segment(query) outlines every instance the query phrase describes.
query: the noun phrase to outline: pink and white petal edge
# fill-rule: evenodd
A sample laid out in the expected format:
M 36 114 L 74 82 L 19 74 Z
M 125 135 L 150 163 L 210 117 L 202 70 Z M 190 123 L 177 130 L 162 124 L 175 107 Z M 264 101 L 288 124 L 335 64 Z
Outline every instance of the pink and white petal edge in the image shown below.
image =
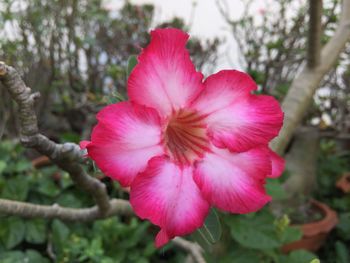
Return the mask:
M 240 214 L 254 212 L 260 209 L 272 199 L 266 193 L 264 187 L 265 179 L 271 172 L 271 162 L 266 147 L 261 147 L 240 153 L 233 153 L 225 149 L 220 149 L 216 148 L 212 153 L 207 153 L 203 160 L 199 161 L 196 165 L 194 175 L 194 179 L 205 197 L 210 204 L 224 211 Z
M 165 152 L 161 143 L 162 133 L 160 120 L 156 111 L 152 109 L 122 101 L 121 103 L 110 105 L 106 107 L 98 113 L 97 117 L 99 121 L 93 130 L 91 138 L 91 143 L 87 144 L 83 143 L 87 148 L 88 154 L 96 163 L 99 168 L 108 176 L 118 181 L 121 185 L 125 187 L 130 185 L 139 172 L 142 172 L 146 167 L 148 162 L 152 157 L 161 155 Z
M 225 108 L 231 105 L 235 101 L 241 100 L 243 98 L 249 95 L 252 91 L 257 90 L 257 86 L 253 79 L 247 74 L 243 72 L 235 70 L 223 70 L 209 76 L 204 82 L 204 89 L 200 94 L 192 103 L 190 107 L 196 110 L 204 115 L 209 115 L 217 111 Z
M 156 29 L 151 32 L 151 42 L 142 52 L 138 58 L 138 63 L 132 71 L 128 80 L 128 94 L 131 101 L 143 105 L 155 108 L 163 119 L 175 111 L 187 106 L 202 91 L 203 87 L 202 81 L 203 75 L 199 72 L 197 72 L 190 58 L 186 45 L 189 35 L 178 29 L 170 28 L 164 29 Z
M 255 147 L 268 144 L 272 139 L 278 135 L 283 123 L 283 113 L 278 102 L 272 96 L 258 95 L 250 95 L 232 103 L 230 106 L 211 114 L 207 117 L 208 129 L 208 133 L 214 145 L 220 148 L 228 148 L 233 151 L 240 152 L 246 151 Z
M 181 167 L 172 162 L 166 157 L 155 157 L 150 161 L 148 166 L 145 171 L 138 176 L 131 185 L 130 202 L 135 212 L 140 218 L 149 220 L 154 224 L 160 226 L 161 230 L 156 237 L 156 246 L 159 247 L 165 244 L 174 237 L 189 234 L 198 228 L 202 226 L 209 210 L 209 204 L 203 197 L 192 177 L 192 167 Z

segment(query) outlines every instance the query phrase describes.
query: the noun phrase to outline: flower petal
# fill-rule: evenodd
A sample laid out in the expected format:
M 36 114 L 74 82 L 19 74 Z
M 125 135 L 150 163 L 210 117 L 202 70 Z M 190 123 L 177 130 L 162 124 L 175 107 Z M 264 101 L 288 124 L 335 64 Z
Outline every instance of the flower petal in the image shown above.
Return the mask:
M 220 209 L 233 213 L 247 213 L 257 211 L 272 199 L 265 193 L 264 185 L 266 176 L 271 173 L 271 163 L 268 151 L 266 147 L 258 147 L 245 152 L 239 153 L 233 153 L 225 149 L 214 148 L 213 153 L 207 153 L 205 157 L 200 161 L 196 165 L 194 176 L 195 181 L 210 204 Z
M 191 108 L 197 110 L 199 114 L 207 115 L 208 133 L 217 147 L 224 148 L 228 148 L 233 151 L 245 151 L 254 147 L 267 144 L 272 139 L 277 136 L 283 121 L 283 114 L 277 100 L 270 96 L 259 96 L 250 94 L 251 91 L 256 89 L 256 85 L 252 79 L 247 74 L 238 71 L 226 70 L 208 77 L 204 83 L 205 89 L 198 98 L 192 103 Z
M 156 236 L 155 243 L 156 247 L 158 248 L 163 246 L 168 243 L 171 239 L 168 235 L 166 231 L 167 230 L 161 229 Z
M 157 112 L 152 109 L 137 105 L 133 105 L 127 102 L 120 102 L 122 103 L 113 104 L 106 107 L 97 114 L 98 123 L 93 130 L 92 134 L 91 143 L 87 145 L 88 154 L 96 163 L 99 168 L 108 176 L 119 181 L 122 186 L 129 186 L 138 173 L 145 169 L 149 160 L 155 156 L 162 155 L 164 150 L 161 144 L 161 124 Z
M 219 110 L 209 115 L 206 120 L 208 127 L 208 134 L 215 146 L 222 148 L 228 148 L 233 151 L 242 152 L 258 146 L 265 145 L 271 140 L 278 135 L 278 134 L 283 122 L 283 114 L 278 103 L 273 97 L 260 95 L 261 96 L 251 95 L 233 103 L 229 106 L 221 110 Z
M 209 204 L 202 196 L 196 184 L 193 180 L 191 166 L 183 167 L 178 166 L 165 157 L 155 157 L 150 161 L 148 166 L 145 171 L 138 176 L 131 185 L 130 200 L 132 206 L 136 214 L 143 219 L 148 219 L 153 223 L 161 227 L 162 231 L 158 234 L 155 245 L 160 246 L 176 236 L 185 235 L 191 233 L 197 228 L 201 227 L 208 213 L 209 208 Z
M 282 173 L 285 167 L 285 160 L 276 153 L 270 149 L 269 148 L 269 152 L 272 164 L 272 170 L 271 175 L 267 176 L 271 178 L 276 178 L 280 176 Z
M 256 90 L 257 86 L 253 79 L 246 73 L 235 70 L 222 70 L 217 73 L 210 76 L 205 80 L 204 85 L 204 89 L 198 97 L 196 98 L 191 107 L 195 108 L 197 111 L 203 114 L 210 114 L 217 111 L 230 106 L 234 102 L 240 99 L 249 95 L 251 91 Z
M 83 150 L 87 148 L 87 144 L 88 145 L 92 142 L 85 140 L 84 140 L 80 142 L 79 145 L 82 151 Z
M 168 116 L 173 111 L 186 106 L 197 96 L 202 89 L 202 74 L 196 71 L 185 46 L 189 36 L 180 30 L 171 28 L 165 29 L 158 29 L 151 32 L 151 41 L 138 58 L 138 63 L 132 71 L 128 80 L 128 94 L 131 101 L 157 109 L 161 116 Z

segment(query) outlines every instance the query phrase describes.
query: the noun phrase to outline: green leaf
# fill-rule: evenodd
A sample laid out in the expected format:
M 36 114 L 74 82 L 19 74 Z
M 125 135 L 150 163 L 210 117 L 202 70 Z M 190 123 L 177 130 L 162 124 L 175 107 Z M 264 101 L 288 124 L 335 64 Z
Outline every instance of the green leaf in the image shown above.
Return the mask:
M 287 263 L 309 263 L 318 258 L 312 253 L 304 250 L 298 250 L 290 253 L 289 255 L 280 257 L 280 262 Z
M 266 211 L 262 211 L 255 214 L 235 216 L 231 216 L 225 220 L 229 226 L 231 231 L 231 236 L 239 243 L 243 246 L 248 248 L 263 249 L 268 249 L 279 248 L 282 244 L 274 225 L 274 217 Z
M 289 227 L 285 228 L 282 234 L 281 240 L 283 243 L 284 244 L 290 243 L 301 239 L 303 234 L 301 230 L 300 229 L 296 227 L 292 227 L 288 226 Z
M 12 251 L 8 252 L 5 252 L 0 255 L 0 262 L 3 263 L 17 263 L 23 262 L 24 255 L 23 252 L 19 251 Z
M 5 161 L 0 160 L 0 173 L 1 175 L 4 170 L 5 170 L 6 166 L 7 166 Z
M 60 206 L 72 207 L 73 208 L 78 208 L 82 207 L 82 203 L 80 199 L 77 198 L 74 194 L 70 193 L 63 192 L 61 194 L 56 201 Z
M 339 263 L 346 263 L 350 262 L 350 258 L 348 250 L 346 246 L 343 242 L 339 241 L 337 241 L 335 245 L 336 257 L 336 262 Z
M 70 142 L 79 143 L 81 138 L 80 139 L 80 135 L 74 132 L 65 132 L 60 135 L 60 139 L 62 140 L 59 140 L 63 143 L 64 142 Z
M 197 230 L 209 243 L 215 243 L 220 239 L 222 232 L 221 224 L 218 216 L 215 210 L 211 208 L 210 212 L 201 228 Z
M 59 220 L 55 219 L 53 222 L 51 227 L 52 231 L 52 239 L 55 250 L 60 253 L 63 251 L 63 248 L 69 236 L 70 232 L 69 228 L 62 222 Z
M 239 247 L 238 248 L 234 248 L 234 250 L 221 262 L 220 260 L 220 263 L 256 263 L 261 262 L 260 256 L 258 252 L 258 251 L 251 250 Z
M 7 164 L 5 169 L 4 172 L 11 173 L 24 173 L 24 172 L 32 170 L 33 166 L 32 168 L 32 163 L 25 159 L 16 160 L 19 156 L 16 158 L 15 156 L 11 156 L 11 158 Z
M 270 180 L 268 179 L 266 184 L 266 188 L 267 194 L 271 196 L 273 200 L 284 200 L 288 198 L 288 196 L 286 192 L 283 188 L 281 184 L 276 180 Z
M 15 165 L 15 172 L 24 172 L 28 170 L 32 169 L 32 163 L 27 160 L 19 160 Z
M 350 219 L 350 213 L 341 213 L 339 216 L 339 222 L 337 226 L 336 225 L 337 232 L 345 241 L 350 240 L 350 223 L 349 225 Z
M 50 197 L 54 197 L 58 195 L 60 192 L 60 190 L 53 180 L 52 176 L 46 175 L 45 176 L 41 178 L 40 183 L 38 186 L 37 191 L 40 193 Z
M 117 91 L 116 91 L 112 93 L 112 96 L 108 96 L 108 104 L 113 104 L 127 100 L 127 99 L 124 95 Z
M 23 241 L 25 233 L 25 225 L 22 219 L 15 217 L 10 217 L 8 218 L 4 218 L 0 220 L 1 229 L 0 236 L 2 242 L 6 248 L 7 249 L 11 249 L 13 248 Z
M 34 250 L 27 250 L 26 252 L 25 259 L 24 257 L 23 262 L 30 263 L 48 263 L 50 262 L 47 258 L 43 257 L 40 253 Z
M 128 234 L 128 237 L 126 238 L 121 242 L 120 241 L 120 246 L 125 249 L 135 247 L 144 237 L 146 233 L 148 228 L 149 228 L 149 224 L 140 224 L 135 230 Z
M 61 178 L 60 184 L 62 189 L 66 189 L 72 186 L 73 184 L 73 182 L 70 177 L 68 173 L 63 172 Z
M 134 68 L 137 64 L 138 63 L 136 55 L 131 55 L 128 60 L 127 65 L 127 76 L 128 78 L 130 74 Z
M 46 239 L 46 224 L 45 220 L 39 219 L 35 219 L 33 220 L 28 220 L 25 222 L 26 228 L 25 240 L 30 243 L 36 244 L 40 244 L 44 242 Z
M 212 243 L 211 243 L 197 230 L 191 234 L 191 238 L 197 242 L 205 251 L 211 252 L 213 247 L 212 248 Z
M 16 176 L 18 177 L 11 178 L 7 180 L 4 186 L 1 196 L 8 199 L 15 200 L 23 201 L 27 198 L 28 190 L 28 181 L 26 177 L 20 176 Z

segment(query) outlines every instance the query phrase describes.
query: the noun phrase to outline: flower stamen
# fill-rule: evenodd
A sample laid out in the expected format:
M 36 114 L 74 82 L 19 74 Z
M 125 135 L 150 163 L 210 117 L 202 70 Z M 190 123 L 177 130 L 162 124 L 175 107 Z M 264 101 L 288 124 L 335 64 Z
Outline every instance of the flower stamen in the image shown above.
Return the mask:
M 209 142 L 206 133 L 206 125 L 204 121 L 205 117 L 200 115 L 194 111 L 188 111 L 180 110 L 171 117 L 168 123 L 165 133 L 165 140 L 166 149 L 168 154 L 174 161 L 179 163 L 183 165 L 191 165 L 194 161 L 203 157 L 204 153 L 209 151 Z

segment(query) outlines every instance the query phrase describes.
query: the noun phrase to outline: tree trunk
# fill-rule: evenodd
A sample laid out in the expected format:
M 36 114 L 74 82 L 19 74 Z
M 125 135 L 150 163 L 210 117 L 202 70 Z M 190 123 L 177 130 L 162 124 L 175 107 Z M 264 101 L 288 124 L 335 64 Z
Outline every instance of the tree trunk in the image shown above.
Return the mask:
M 311 68 L 306 65 L 302 68 L 300 72 L 293 81 L 285 98 L 282 104 L 282 107 L 285 114 L 284 124 L 279 136 L 272 141 L 270 146 L 275 151 L 282 154 L 291 139 L 294 132 L 300 124 L 303 118 L 305 113 L 310 106 L 313 100 L 313 96 L 323 78 L 331 69 L 338 59 L 340 54 L 349 40 L 350 38 L 350 0 L 343 0 L 342 8 L 342 12 L 338 27 L 333 36 L 322 50 L 321 54 L 320 63 L 316 67 Z

